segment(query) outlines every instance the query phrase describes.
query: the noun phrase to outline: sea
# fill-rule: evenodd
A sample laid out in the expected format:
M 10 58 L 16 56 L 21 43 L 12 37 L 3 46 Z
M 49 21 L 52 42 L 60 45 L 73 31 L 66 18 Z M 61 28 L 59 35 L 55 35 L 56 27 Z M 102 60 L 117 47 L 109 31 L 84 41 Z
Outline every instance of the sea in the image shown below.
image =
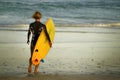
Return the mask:
M 39 11 L 41 12 L 43 16 L 41 20 L 43 23 L 48 19 L 46 18 L 51 18 L 54 20 L 55 24 L 67 24 L 69 28 L 69 24 L 72 25 L 83 26 L 87 24 L 88 27 L 90 23 L 91 26 L 96 25 L 94 26 L 98 26 L 108 24 L 108 26 L 117 24 L 117 26 L 120 26 L 120 0 L 0 0 L 0 26 L 14 25 L 27 24 L 28 24 L 34 21 L 31 16 L 32 16 L 35 11 Z

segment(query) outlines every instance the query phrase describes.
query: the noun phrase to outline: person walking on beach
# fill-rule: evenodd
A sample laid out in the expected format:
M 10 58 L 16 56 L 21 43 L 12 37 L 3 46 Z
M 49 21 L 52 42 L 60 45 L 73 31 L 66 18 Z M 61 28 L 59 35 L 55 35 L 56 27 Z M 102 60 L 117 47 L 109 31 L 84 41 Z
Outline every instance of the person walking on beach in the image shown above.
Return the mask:
M 31 59 L 32 61 L 32 56 L 35 45 L 40 34 L 43 28 L 45 30 L 45 34 L 46 34 L 48 41 L 49 39 L 50 48 L 52 45 L 50 38 L 46 29 L 46 27 L 42 22 L 41 24 L 40 20 L 42 16 L 43 15 L 39 12 L 37 11 L 33 14 L 32 18 L 36 19 L 35 20 L 34 22 L 29 25 L 29 27 L 27 37 L 27 42 L 28 46 L 30 42 L 29 39 L 32 32 L 31 46 L 30 44 L 30 47 L 31 55 L 29 61 L 28 72 L 31 73 L 32 71 L 32 62 Z M 35 65 L 34 74 L 37 74 L 38 73 L 38 69 L 39 65 L 37 65 L 36 67 Z

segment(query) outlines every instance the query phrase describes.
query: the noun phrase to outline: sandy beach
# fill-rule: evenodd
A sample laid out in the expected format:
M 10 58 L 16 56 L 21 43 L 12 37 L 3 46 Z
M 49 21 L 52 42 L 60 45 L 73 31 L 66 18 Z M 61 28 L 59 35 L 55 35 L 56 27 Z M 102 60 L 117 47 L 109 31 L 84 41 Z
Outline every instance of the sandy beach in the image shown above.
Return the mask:
M 41 63 L 39 69 L 39 74 L 37 75 L 32 74 L 34 73 L 29 74 L 27 73 L 28 61 L 30 54 L 29 45 L 26 44 L 26 37 L 27 33 L 26 31 L 6 30 L 0 30 L 0 80 L 120 80 L 120 76 L 119 78 L 120 72 L 120 29 L 112 28 L 78 28 L 80 27 L 75 28 L 73 27 L 69 28 L 61 27 L 62 28 L 57 27 L 56 30 L 55 40 L 52 48 L 45 59 L 45 63 Z

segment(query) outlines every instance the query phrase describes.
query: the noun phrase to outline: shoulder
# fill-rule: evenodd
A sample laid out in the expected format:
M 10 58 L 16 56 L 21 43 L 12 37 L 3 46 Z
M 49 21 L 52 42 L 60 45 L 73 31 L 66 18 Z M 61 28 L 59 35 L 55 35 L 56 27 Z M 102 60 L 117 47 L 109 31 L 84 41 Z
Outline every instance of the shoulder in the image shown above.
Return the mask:
M 29 29 L 32 30 L 34 29 L 34 26 L 35 22 L 33 22 L 29 24 Z
M 40 25 L 44 27 L 46 25 L 40 22 Z
M 30 22 L 30 26 L 34 25 L 35 23 L 36 22 L 32 22 L 31 24 Z
M 44 28 L 46 28 L 46 25 L 40 22 L 40 26 Z

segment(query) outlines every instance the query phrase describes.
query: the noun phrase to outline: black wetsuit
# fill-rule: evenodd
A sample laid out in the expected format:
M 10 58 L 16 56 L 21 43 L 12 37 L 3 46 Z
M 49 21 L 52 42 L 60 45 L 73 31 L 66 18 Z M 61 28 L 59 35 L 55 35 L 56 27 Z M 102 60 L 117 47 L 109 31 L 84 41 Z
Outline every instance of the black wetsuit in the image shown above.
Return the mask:
M 32 36 L 31 45 L 34 45 L 34 47 L 40 34 L 43 28 L 44 30 L 48 40 L 50 41 L 50 38 L 46 29 L 46 26 L 40 22 L 34 22 L 30 24 L 28 32 L 28 38 L 30 35 L 32 31 Z

